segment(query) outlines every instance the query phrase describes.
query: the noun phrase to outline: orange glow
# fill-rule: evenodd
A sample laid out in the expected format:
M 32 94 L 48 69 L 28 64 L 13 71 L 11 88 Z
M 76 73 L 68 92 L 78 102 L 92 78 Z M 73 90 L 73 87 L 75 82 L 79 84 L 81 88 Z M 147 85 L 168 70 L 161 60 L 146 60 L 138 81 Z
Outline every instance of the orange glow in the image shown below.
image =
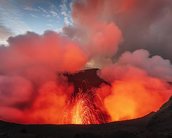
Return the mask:
M 120 9 L 120 12 L 125 12 L 132 9 L 136 6 L 137 2 L 137 0 L 123 0 L 121 3 L 121 5 L 119 9 Z
M 145 77 L 141 80 L 135 78 L 135 79 L 122 80 L 114 82 L 112 85 L 112 94 L 105 98 L 104 103 L 105 107 L 107 111 L 111 117 L 111 121 L 117 121 L 133 119 L 141 117 L 154 111 L 158 110 L 161 106 L 170 96 L 170 90 L 165 89 L 162 82 L 160 80 L 149 78 L 145 81 Z
M 40 90 L 39 93 L 39 95 L 35 100 L 31 108 L 27 110 L 26 109 L 25 115 L 23 121 L 25 123 L 30 123 L 47 124 L 59 124 L 63 123 L 62 121 L 64 114 L 64 110 L 68 96 L 66 93 L 68 93 L 69 94 L 74 89 L 70 86 L 62 85 L 55 82 L 49 82 L 45 84 L 44 84 Z M 64 91 L 67 92 L 65 93 L 64 93 Z
M 31 107 L 24 111 L 20 118 L 15 121 L 22 123 L 26 123 L 33 124 L 31 123 L 46 124 L 98 124 L 116 121 L 128 120 L 138 118 L 157 110 L 165 103 L 171 95 L 171 86 L 156 78 L 140 74 L 135 70 L 135 75 L 131 73 L 129 76 L 121 77 L 121 79 L 113 82 L 111 86 L 103 85 L 98 89 L 84 92 L 80 91 L 73 97 L 73 87 L 51 81 L 44 84 L 40 89 L 39 94 L 33 103 Z
M 121 80 L 115 81 L 111 84 L 112 86 L 103 85 L 98 89 L 91 91 L 81 92 L 83 91 L 78 92 L 75 97 L 72 95 L 73 87 L 56 83 L 52 81 L 48 82 L 41 87 L 39 93 L 37 97 L 34 101 L 31 107 L 24 111 L 20 116 L 15 122 L 30 124 L 34 123 L 41 124 L 98 124 L 116 121 L 126 120 L 138 118 L 150 113 L 150 112 L 158 110 L 161 105 L 171 96 L 171 86 L 166 86 L 167 84 L 158 79 L 145 76 L 139 76 L 138 73 L 136 78 L 136 76 L 129 78 L 121 78 Z
M 79 92 L 76 97 L 73 98 L 70 104 L 70 106 L 71 107 L 67 108 L 67 116 L 65 118 L 65 123 L 74 124 L 98 124 L 105 123 L 106 121 L 106 119 L 101 110 L 98 106 L 93 97 L 94 96 L 89 95 L 89 93 L 87 93 Z
M 90 118 L 88 117 L 94 113 L 90 113 L 91 111 L 89 105 L 90 107 L 89 102 L 88 100 L 87 102 L 88 98 L 87 97 L 83 95 L 80 95 L 77 97 L 71 112 L 72 112 L 72 116 L 71 123 L 74 124 L 91 124 L 91 120 L 95 118 L 92 115 Z M 96 120 L 93 120 L 93 122 L 95 121 L 96 123 Z
M 140 50 L 132 53 L 127 52 L 118 59 L 116 59 L 123 50 L 131 50 L 131 47 L 127 48 L 122 47 L 119 51 L 118 55 L 115 55 L 123 39 L 123 34 L 122 29 L 127 30 L 127 27 L 128 21 L 135 21 L 135 16 L 131 16 L 137 8 L 138 0 L 75 0 L 72 3 L 72 24 L 66 24 L 59 33 L 52 31 L 47 31 L 41 35 L 31 32 L 17 36 L 9 37 L 9 46 L 5 47 L 0 47 L 0 120 L 22 123 L 57 124 L 99 124 L 114 121 L 133 119 L 144 116 L 150 112 L 158 110 L 163 103 L 172 95 L 172 87 L 167 83 L 172 80 L 172 66 L 169 60 L 164 59 L 159 56 L 153 56 L 148 51 Z M 93 81 L 94 87 L 88 82 L 90 85 L 86 90 L 78 83 L 74 86 L 68 82 L 68 78 L 63 75 L 73 73 L 85 68 L 89 67 L 89 63 L 93 67 L 102 67 L 100 75 L 102 79 L 97 85 L 95 77 L 90 75 L 86 80 L 81 80 L 80 76 L 74 81 L 78 82 Z M 124 32 L 124 40 L 126 45 L 130 39 L 128 33 Z M 105 84 L 104 80 L 109 82 Z M 98 86 L 104 82 L 104 85 Z M 101 73 L 106 74 L 104 77 Z M 127 22 L 123 24 L 123 20 Z M 126 42 L 125 38 L 129 38 Z M 75 91 L 75 86 L 78 89 Z M 131 28 L 128 29 L 129 33 Z

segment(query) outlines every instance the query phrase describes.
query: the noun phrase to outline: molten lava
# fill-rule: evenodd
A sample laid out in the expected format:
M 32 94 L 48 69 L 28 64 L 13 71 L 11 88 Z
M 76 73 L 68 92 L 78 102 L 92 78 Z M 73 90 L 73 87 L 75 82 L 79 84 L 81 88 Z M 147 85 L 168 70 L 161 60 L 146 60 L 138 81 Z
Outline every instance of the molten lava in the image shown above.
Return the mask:
M 32 124 L 78 124 L 99 124 L 111 122 L 116 121 L 126 120 L 138 118 L 157 110 L 167 101 L 172 94 L 172 88 L 170 84 L 163 81 L 157 78 L 152 77 L 148 75 L 136 72 L 132 67 L 132 71 L 128 71 L 126 75 L 123 73 L 124 76 L 120 76 L 118 80 L 114 80 L 110 85 L 99 79 L 98 76 L 96 79 L 96 70 L 90 70 L 78 73 L 71 77 L 69 75 L 68 77 L 71 81 L 68 80 L 72 85 L 62 82 L 56 81 L 51 81 L 44 84 L 39 90 L 39 92 L 34 99 L 31 104 L 17 110 L 13 110 L 9 108 L 1 108 L 0 113 L 0 119 L 17 123 Z M 12 112 L 15 116 L 13 120 L 13 118 L 6 118 L 9 117 L 5 114 L 12 114 Z
M 78 95 L 75 99 L 73 107 L 71 113 L 72 111 L 72 115 L 71 122 L 73 124 L 99 124 L 99 120 L 96 118 L 98 118 L 95 110 L 93 105 L 92 105 L 91 101 L 89 97 L 89 95 L 85 94 L 81 94 L 83 93 L 79 94 Z
M 108 116 L 106 114 L 99 106 L 101 106 L 100 103 L 101 102 L 96 102 L 95 99 L 97 99 L 97 96 L 92 93 L 88 92 L 83 93 L 85 92 L 79 91 L 75 97 L 72 97 L 72 99 L 69 104 L 69 106 L 66 113 L 69 114 L 64 119 L 69 121 L 65 121 L 66 123 L 75 124 L 99 124 L 106 123 L 108 118 Z

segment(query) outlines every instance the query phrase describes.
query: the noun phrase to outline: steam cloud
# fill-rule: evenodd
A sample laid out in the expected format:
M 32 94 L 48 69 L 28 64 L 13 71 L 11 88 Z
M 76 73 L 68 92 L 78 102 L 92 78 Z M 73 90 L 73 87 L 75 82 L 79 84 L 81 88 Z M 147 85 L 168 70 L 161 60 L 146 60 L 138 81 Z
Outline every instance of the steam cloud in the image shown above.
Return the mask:
M 149 57 L 148 51 L 144 50 L 137 50 L 132 53 L 130 52 L 125 52 L 119 59 L 115 64 L 112 64 L 101 69 L 99 73 L 100 77 L 101 77 L 111 83 L 112 87 L 111 94 L 104 98 L 104 103 L 105 107 L 110 115 L 113 121 L 125 120 L 143 116 L 153 111 L 158 110 L 161 105 L 171 96 L 171 90 L 172 88 L 168 81 L 171 81 L 171 74 L 172 68 L 169 60 L 165 60 L 158 56 Z
M 27 34 L 9 38 L 9 47 L 1 47 L 0 54 L 0 64 L 1 62 L 0 71 L 1 72 L 0 79 L 0 96 L 1 104 L 0 102 L 1 112 L 1 119 L 9 119 L 11 112 L 17 112 L 13 115 L 21 115 L 17 118 L 21 118 L 23 121 L 22 111 L 29 109 L 30 111 L 33 110 L 33 114 L 39 112 L 40 107 L 45 113 L 44 109 L 51 108 L 55 103 L 58 110 L 58 106 L 63 107 L 65 102 L 62 100 L 62 96 L 65 101 L 66 96 L 70 93 L 71 87 L 67 85 L 67 83 L 63 77 L 58 77 L 60 81 L 57 83 L 57 73 L 64 72 L 72 72 L 76 71 L 84 66 L 87 60 L 87 56 L 79 46 L 78 44 L 54 32 L 48 32 L 43 33 L 43 35 L 38 35 L 29 31 Z M 53 101 L 53 100 L 49 97 L 57 99 Z M 27 122 L 29 119 L 27 117 Z M 41 117 L 38 119 L 41 120 Z M 38 115 L 34 115 L 35 117 Z
M 67 79 L 60 73 L 67 72 L 75 72 L 87 66 L 96 67 L 102 67 L 99 73 L 99 76 L 111 83 L 112 87 L 104 86 L 96 90 L 97 94 L 101 97 L 104 104 L 104 108 L 110 116 L 112 121 L 130 119 L 142 116 L 157 109 L 172 95 L 171 90 L 171 85 L 167 82 L 172 82 L 172 66 L 169 60 L 165 59 L 160 56 L 153 56 L 146 50 L 139 48 L 146 48 L 155 54 L 160 53 L 158 49 L 163 42 L 168 39 L 164 45 L 169 48 L 165 49 L 170 52 L 169 44 L 171 36 L 161 41 L 166 35 L 166 30 L 158 30 L 164 34 L 159 36 L 155 35 L 158 28 L 167 21 L 172 22 L 169 18 L 171 12 L 170 8 L 171 4 L 168 0 L 165 1 L 161 0 L 157 1 L 151 0 L 148 2 L 142 2 L 135 0 L 75 0 L 72 7 L 73 26 L 64 26 L 62 35 L 52 31 L 46 31 L 43 35 L 39 35 L 33 32 L 28 32 L 25 34 L 8 38 L 9 47 L 0 46 L 0 119 L 22 123 L 62 123 L 63 114 L 66 106 L 66 102 L 73 90 L 73 86 L 67 82 Z M 169 10 L 166 15 L 162 20 L 157 14 L 161 14 L 165 9 Z M 155 40 L 158 37 L 161 38 L 157 44 Z M 159 9 L 154 7 L 155 2 Z M 117 52 L 119 58 L 114 56 Z M 147 15 L 151 13 L 151 18 Z M 168 53 L 167 57 L 171 58 Z M 162 55 L 164 56 L 166 51 Z

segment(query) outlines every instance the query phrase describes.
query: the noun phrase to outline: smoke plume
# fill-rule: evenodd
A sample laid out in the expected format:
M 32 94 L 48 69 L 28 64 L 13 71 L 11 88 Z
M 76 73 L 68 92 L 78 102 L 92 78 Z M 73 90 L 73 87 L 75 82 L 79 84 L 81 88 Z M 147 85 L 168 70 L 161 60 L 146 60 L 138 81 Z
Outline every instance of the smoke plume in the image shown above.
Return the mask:
M 171 47 L 171 30 L 169 30 L 171 23 L 171 8 L 172 3 L 168 0 L 152 0 L 144 2 L 133 0 L 75 0 L 72 5 L 72 14 L 73 24 L 70 26 L 64 26 L 62 34 L 52 31 L 47 31 L 43 34 L 39 35 L 33 32 L 11 37 L 8 40 L 8 46 L 0 46 L 0 119 L 20 123 L 45 123 L 58 124 L 62 123 L 67 111 L 69 112 L 69 119 L 73 118 L 66 123 L 80 122 L 95 123 L 104 123 L 110 121 L 115 121 L 138 118 L 158 109 L 172 94 L 172 88 L 169 82 L 172 82 Z M 62 73 L 73 73 L 88 67 L 102 67 L 97 74 L 111 85 L 102 85 L 98 88 L 90 91 L 74 93 L 74 87 Z M 80 117 L 81 111 L 84 115 Z M 162 57 L 170 58 L 169 60 Z M 103 120 L 99 120 L 102 116 Z M 88 117 L 85 120 L 84 116 Z
M 119 59 L 116 63 L 105 67 L 98 73 L 104 79 L 111 83 L 112 87 L 111 92 L 104 100 L 104 105 L 111 117 L 112 121 L 116 121 L 129 119 L 136 118 L 143 116 L 153 111 L 158 110 L 163 103 L 168 100 L 171 95 L 171 90 L 172 88 L 168 81 L 171 81 L 171 75 L 172 67 L 169 60 L 165 60 L 159 56 L 149 57 L 148 51 L 144 50 L 137 50 L 132 53 L 130 52 L 125 52 Z
M 1 111 L 0 118 L 6 120 L 11 120 L 10 114 L 13 113 L 13 120 L 17 121 L 17 118 L 20 118 L 20 120 L 28 122 L 29 120 L 37 123 L 42 122 L 46 123 L 46 120 L 48 120 L 52 123 L 58 123 L 58 119 L 54 120 L 53 119 L 52 115 L 56 114 L 62 111 L 65 105 L 65 101 L 66 97 L 70 94 L 72 90 L 72 86 L 69 86 L 66 80 L 63 76 L 59 76 L 58 73 L 69 72 L 74 72 L 84 67 L 87 60 L 87 56 L 80 47 L 77 43 L 70 40 L 66 37 L 60 35 L 54 32 L 49 31 L 44 33 L 43 35 L 39 35 L 32 32 L 14 37 L 9 38 L 9 47 L 0 47 L 0 64 L 1 62 L 0 71 L 0 96 L 1 104 L 0 102 Z M 27 116 L 27 112 L 32 113 L 31 119 Z M 51 120 L 43 118 L 44 117 L 43 113 L 47 113 L 46 118 L 51 118 Z M 58 109 L 54 109 L 55 106 Z M 49 109 L 49 112 L 45 111 Z M 53 108 L 51 112 L 51 107 Z M 28 119 L 24 119 L 24 117 Z

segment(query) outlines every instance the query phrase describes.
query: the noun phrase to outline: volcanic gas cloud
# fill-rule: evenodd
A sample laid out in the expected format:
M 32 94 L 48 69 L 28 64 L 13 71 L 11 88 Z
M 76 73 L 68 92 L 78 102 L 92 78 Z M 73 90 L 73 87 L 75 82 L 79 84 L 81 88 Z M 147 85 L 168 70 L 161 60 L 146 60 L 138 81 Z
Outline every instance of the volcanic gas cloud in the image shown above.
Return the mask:
M 132 52 L 126 51 L 117 58 L 113 59 L 115 54 L 125 39 L 122 35 L 122 32 L 115 22 L 114 15 L 120 15 L 123 19 L 129 14 L 133 13 L 139 3 L 135 0 L 77 0 L 73 2 L 72 8 L 73 26 L 64 26 L 62 34 L 51 31 L 47 31 L 41 35 L 36 34 L 33 32 L 28 32 L 25 34 L 12 37 L 8 39 L 9 46 L 0 46 L 0 119 L 13 122 L 30 124 L 34 123 L 47 124 L 97 124 L 115 121 L 138 118 L 158 109 L 172 94 L 172 87 L 169 82 L 172 82 L 172 66 L 169 60 L 164 59 L 159 55 L 151 56 L 147 50 L 141 49 Z M 86 67 L 98 67 L 102 68 L 97 72 L 98 76 L 107 82 L 95 88 L 82 88 L 88 86 L 86 85 L 76 91 L 72 83 L 68 82 L 68 78 L 64 74 L 66 73 L 73 74 Z

